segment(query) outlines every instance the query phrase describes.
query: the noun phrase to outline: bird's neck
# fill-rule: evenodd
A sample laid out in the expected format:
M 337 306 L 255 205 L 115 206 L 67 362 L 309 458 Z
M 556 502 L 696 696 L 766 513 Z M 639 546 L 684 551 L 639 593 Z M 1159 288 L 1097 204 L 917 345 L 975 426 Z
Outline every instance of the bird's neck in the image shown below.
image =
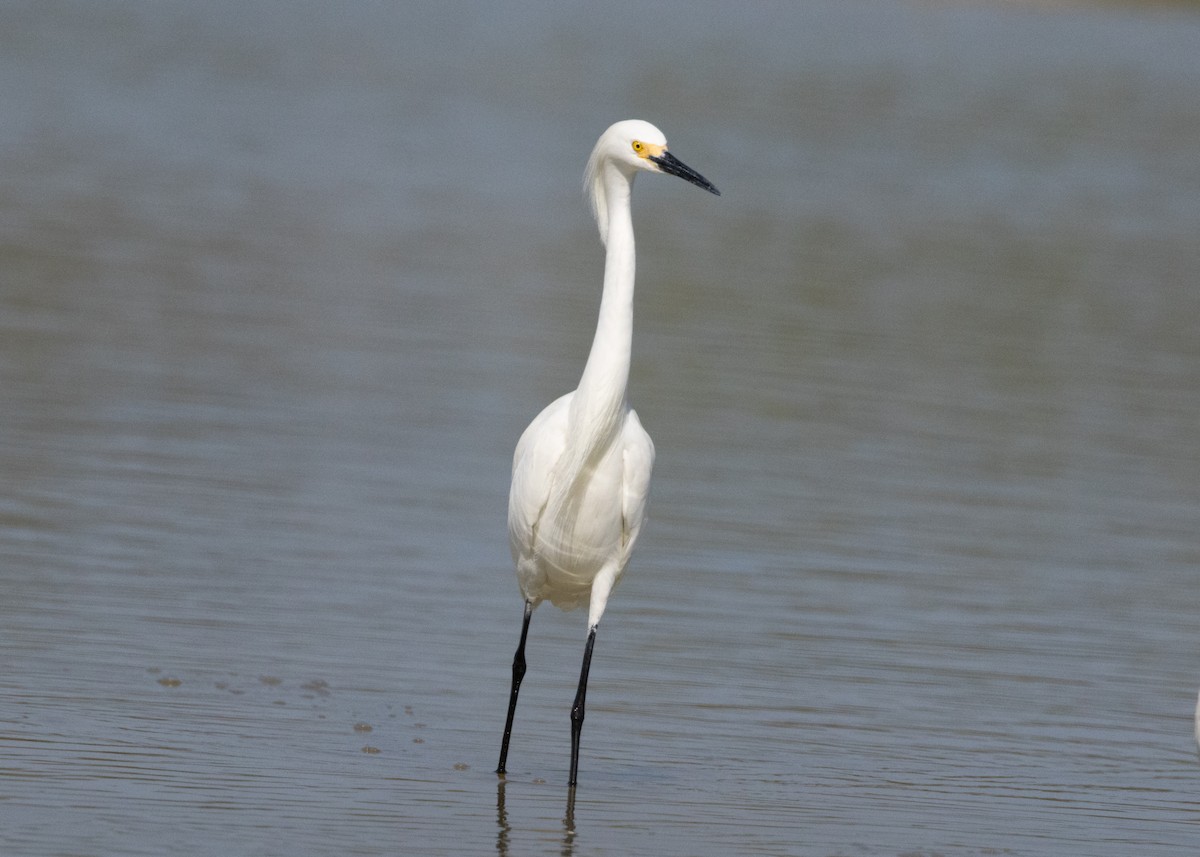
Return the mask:
M 598 322 L 592 346 L 573 403 L 574 428 L 593 436 L 594 443 L 601 446 L 617 430 L 628 407 L 626 397 L 631 358 L 635 269 L 635 249 L 630 202 L 633 178 L 608 165 L 602 178 L 607 222 L 604 282 Z
M 580 487 L 599 460 L 618 438 L 628 409 L 626 393 L 631 357 L 635 260 L 630 201 L 632 178 L 606 164 L 600 184 L 592 192 L 603 195 L 596 208 L 604 213 L 606 228 L 600 231 L 607 245 L 603 292 L 595 336 L 580 382 L 572 398 L 568 415 L 569 440 L 563 457 L 556 468 L 555 485 L 548 502 L 545 520 L 556 521 L 563 532 L 573 527 L 583 497 Z

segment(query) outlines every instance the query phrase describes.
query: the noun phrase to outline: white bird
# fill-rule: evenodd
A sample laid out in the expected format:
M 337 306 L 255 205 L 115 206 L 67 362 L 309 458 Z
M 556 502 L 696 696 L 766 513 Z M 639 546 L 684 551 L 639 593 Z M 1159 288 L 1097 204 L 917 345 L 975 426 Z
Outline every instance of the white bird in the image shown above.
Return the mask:
M 675 175 L 718 195 L 717 187 L 669 153 L 665 137 L 653 124 L 631 119 L 612 125 L 601 135 L 589 158 L 584 183 L 606 252 L 603 292 L 593 343 L 577 389 L 549 404 L 524 431 L 515 448 L 508 516 L 510 546 L 525 604 L 520 641 L 514 657 L 511 691 L 497 774 L 504 774 L 519 688 L 526 669 L 524 650 L 532 611 L 545 599 L 566 611 L 588 603 L 588 630 L 579 685 L 570 716 L 572 741 L 569 786 L 575 787 L 588 674 L 597 628 L 609 597 L 624 572 L 643 524 L 655 447 L 626 399 L 632 343 L 635 250 L 630 201 L 634 179 L 639 171 Z

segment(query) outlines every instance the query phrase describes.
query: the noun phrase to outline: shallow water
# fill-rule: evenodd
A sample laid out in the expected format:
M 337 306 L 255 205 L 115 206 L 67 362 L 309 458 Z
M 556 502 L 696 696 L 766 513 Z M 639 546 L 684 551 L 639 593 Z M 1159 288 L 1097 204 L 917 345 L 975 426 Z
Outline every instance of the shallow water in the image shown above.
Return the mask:
M 1200 17 L 1188 7 L 939 3 L 610 5 L 595 12 L 531 3 L 497 9 L 442 5 L 217 3 L 10 4 L 0 20 L 0 474 L 0 851 L 6 854 L 422 854 L 1175 855 L 1196 844 L 1200 781 L 1191 723 L 1199 670 L 1200 180 Z M 577 186 L 589 146 L 610 120 L 651 118 L 723 197 L 650 176 L 638 182 L 639 286 L 632 399 L 659 449 L 650 524 L 598 635 L 576 801 L 567 803 L 568 712 L 582 652 L 584 616 L 538 610 L 506 782 L 493 775 L 521 606 L 507 551 L 504 510 L 512 445 L 529 418 L 578 379 L 594 322 L 602 257 Z

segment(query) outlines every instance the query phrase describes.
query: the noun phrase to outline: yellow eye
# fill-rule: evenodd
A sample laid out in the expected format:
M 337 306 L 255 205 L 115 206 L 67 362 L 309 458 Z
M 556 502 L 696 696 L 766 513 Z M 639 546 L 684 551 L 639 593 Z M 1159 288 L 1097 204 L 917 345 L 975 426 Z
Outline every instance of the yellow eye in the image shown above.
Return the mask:
M 644 145 L 641 141 L 635 140 L 632 143 L 632 147 L 634 151 L 640 154 L 644 150 Z

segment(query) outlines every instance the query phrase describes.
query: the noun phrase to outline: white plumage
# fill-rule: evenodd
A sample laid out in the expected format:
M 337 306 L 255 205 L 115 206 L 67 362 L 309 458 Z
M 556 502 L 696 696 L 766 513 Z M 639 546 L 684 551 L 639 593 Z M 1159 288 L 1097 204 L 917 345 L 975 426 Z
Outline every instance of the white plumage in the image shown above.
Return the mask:
M 577 424 L 582 415 L 571 413 L 578 393 L 565 394 L 543 410 L 522 435 L 515 451 L 509 509 L 510 545 L 522 595 L 536 605 L 545 599 L 566 611 L 589 603 L 588 629 L 598 624 L 609 594 L 624 573 L 644 520 L 655 446 L 633 410 L 626 405 L 613 421 L 617 427 L 593 429 L 598 436 L 595 450 L 573 472 L 571 457 L 566 454 L 570 435 L 588 432 Z

